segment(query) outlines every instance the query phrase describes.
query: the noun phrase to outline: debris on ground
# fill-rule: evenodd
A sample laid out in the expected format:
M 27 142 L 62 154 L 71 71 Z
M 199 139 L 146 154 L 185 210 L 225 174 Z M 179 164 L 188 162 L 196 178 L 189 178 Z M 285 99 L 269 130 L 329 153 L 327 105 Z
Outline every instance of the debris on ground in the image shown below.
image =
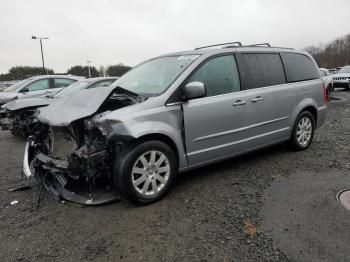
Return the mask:
M 16 200 L 12 201 L 10 201 L 12 202 L 9 204 L 14 205 L 18 204 L 18 201 Z
M 255 236 L 256 236 L 257 232 L 257 228 L 253 223 L 251 220 L 252 219 L 247 218 L 249 219 L 244 219 L 243 223 L 244 225 L 244 232 L 252 237 Z

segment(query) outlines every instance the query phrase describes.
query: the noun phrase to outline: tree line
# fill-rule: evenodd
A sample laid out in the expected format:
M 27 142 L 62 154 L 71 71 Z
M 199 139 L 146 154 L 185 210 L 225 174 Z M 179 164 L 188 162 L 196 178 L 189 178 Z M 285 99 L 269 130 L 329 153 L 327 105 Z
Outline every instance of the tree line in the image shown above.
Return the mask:
M 33 76 L 46 74 L 46 72 L 44 72 L 42 67 L 20 66 L 15 66 L 10 69 L 8 73 L 4 74 L 0 74 L 0 81 L 22 80 Z M 121 63 L 116 65 L 111 65 L 107 67 L 100 66 L 98 70 L 95 66 L 90 66 L 90 71 L 91 77 L 106 76 L 121 76 L 132 68 Z M 89 70 L 88 66 L 77 65 L 70 68 L 64 73 L 55 73 L 54 70 L 46 68 L 47 74 L 51 75 L 56 74 L 68 74 L 87 77 L 89 76 Z
M 310 46 L 304 49 L 312 55 L 320 67 L 328 68 L 332 68 L 341 67 L 346 65 L 350 65 L 350 34 L 341 37 L 336 39 L 329 43 L 325 45 L 314 46 Z

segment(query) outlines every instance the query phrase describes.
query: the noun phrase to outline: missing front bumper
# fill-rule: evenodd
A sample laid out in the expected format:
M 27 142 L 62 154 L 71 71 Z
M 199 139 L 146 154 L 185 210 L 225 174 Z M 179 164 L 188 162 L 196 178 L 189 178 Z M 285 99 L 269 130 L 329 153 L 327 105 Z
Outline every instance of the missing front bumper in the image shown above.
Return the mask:
M 13 126 L 13 119 L 11 118 L 4 118 L 0 119 L 0 125 L 2 130 L 12 130 Z
M 58 201 L 65 200 L 84 205 L 99 205 L 106 204 L 118 201 L 120 197 L 113 189 L 113 188 L 105 184 L 91 187 L 91 184 L 87 184 L 81 180 L 71 181 L 64 173 L 75 172 L 69 168 L 68 161 L 56 159 L 56 158 L 40 153 L 33 156 L 33 142 L 27 142 L 25 150 L 23 165 L 23 173 L 28 178 L 35 177 L 38 182 L 42 183 L 49 193 Z M 33 163 L 35 167 L 35 173 L 33 170 Z

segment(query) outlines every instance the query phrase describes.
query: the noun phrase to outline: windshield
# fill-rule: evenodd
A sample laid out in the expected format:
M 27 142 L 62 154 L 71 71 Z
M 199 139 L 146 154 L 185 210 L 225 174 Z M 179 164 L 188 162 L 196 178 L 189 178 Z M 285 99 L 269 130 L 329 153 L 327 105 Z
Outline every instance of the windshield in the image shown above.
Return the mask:
M 321 77 L 323 77 L 327 76 L 326 72 L 322 70 L 319 70 Z
M 350 73 L 350 66 L 347 66 L 342 68 L 337 72 L 340 73 Z
M 12 85 L 4 90 L 4 92 L 11 92 L 16 91 L 23 87 L 25 85 L 33 79 L 26 79 L 24 80 L 23 80 L 13 85 Z
M 172 56 L 162 57 L 146 61 L 135 67 L 116 81 L 116 84 L 122 88 L 127 90 L 138 94 L 149 95 L 157 95 L 165 91 L 170 85 L 192 62 L 200 56 L 198 55 L 183 55 L 181 56 Z
M 63 89 L 54 95 L 54 97 L 62 97 L 67 95 L 78 90 L 80 90 L 86 88 L 90 83 L 90 81 L 82 80 L 83 81 L 78 81 L 74 83 Z

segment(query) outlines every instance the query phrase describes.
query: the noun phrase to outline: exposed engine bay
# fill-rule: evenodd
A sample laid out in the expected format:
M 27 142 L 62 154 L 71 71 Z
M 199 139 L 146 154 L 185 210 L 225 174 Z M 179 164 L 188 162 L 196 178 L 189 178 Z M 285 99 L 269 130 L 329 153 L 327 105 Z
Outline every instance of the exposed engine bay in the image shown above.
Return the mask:
M 24 158 L 23 172 L 28 177 L 34 176 L 38 182 L 42 183 L 50 193 L 58 200 L 63 199 L 82 204 L 89 205 L 98 205 L 118 200 L 119 196 L 115 190 L 113 180 L 113 163 L 115 162 L 117 151 L 122 144 L 117 141 L 107 141 L 107 137 L 94 122 L 95 119 L 111 111 L 131 105 L 145 100 L 146 99 L 135 94 L 122 93 L 114 91 L 108 97 L 100 106 L 97 111 L 93 116 L 75 120 L 67 126 L 52 126 L 42 123 L 36 119 L 32 122 Z

